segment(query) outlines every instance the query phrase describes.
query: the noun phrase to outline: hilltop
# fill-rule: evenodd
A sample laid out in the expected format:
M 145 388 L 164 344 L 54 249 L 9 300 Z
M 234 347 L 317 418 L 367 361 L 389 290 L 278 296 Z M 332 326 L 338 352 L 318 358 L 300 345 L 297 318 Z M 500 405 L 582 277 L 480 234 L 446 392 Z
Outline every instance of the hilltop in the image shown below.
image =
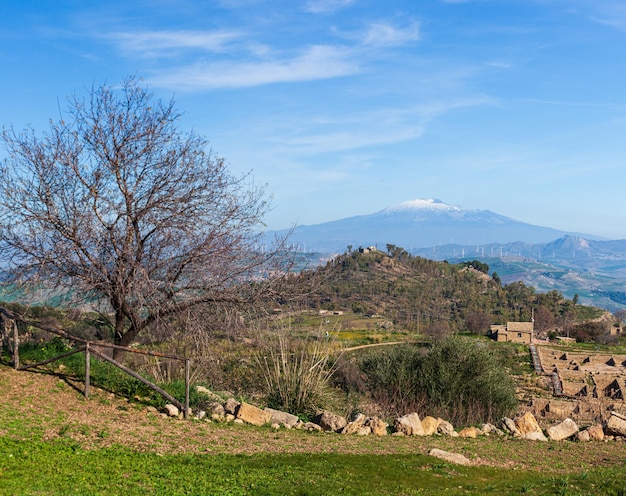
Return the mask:
M 567 314 L 572 325 L 572 315 L 581 320 L 599 317 L 604 312 L 597 308 L 578 305 L 566 298 L 558 291 L 538 292 L 532 287 L 519 282 L 503 284 L 498 274 L 490 273 L 489 265 L 475 260 L 455 264 L 431 260 L 410 254 L 401 248 L 389 244 L 387 253 L 374 249 L 361 249 L 338 256 L 317 269 L 303 272 L 296 281 L 316 287 L 302 303 L 312 309 L 349 311 L 366 316 L 382 315 L 394 323 L 397 328 L 434 335 L 463 331 L 486 333 L 491 324 L 503 324 L 509 321 L 530 321 L 535 311 L 546 317 L 536 319 L 536 327 L 540 330 L 550 327 L 563 327 L 562 317 Z

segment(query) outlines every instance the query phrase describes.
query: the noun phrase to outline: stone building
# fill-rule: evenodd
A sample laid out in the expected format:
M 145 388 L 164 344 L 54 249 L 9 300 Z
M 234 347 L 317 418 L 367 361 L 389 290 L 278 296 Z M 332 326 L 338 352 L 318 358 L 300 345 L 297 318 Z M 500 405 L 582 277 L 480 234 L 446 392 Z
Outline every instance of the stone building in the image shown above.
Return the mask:
M 505 342 L 513 342 L 531 345 L 533 337 L 533 322 L 507 322 L 507 325 L 491 325 L 491 336 L 498 341 Z

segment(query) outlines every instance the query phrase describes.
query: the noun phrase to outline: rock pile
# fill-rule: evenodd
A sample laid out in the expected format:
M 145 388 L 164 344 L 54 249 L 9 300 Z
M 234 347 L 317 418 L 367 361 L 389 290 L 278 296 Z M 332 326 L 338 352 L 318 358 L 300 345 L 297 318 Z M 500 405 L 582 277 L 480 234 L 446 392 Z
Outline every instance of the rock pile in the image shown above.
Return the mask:
M 379 418 L 359 414 L 350 420 L 329 411 L 320 411 L 311 422 L 304 422 L 296 416 L 289 413 L 269 408 L 262 409 L 250 404 L 238 401 L 232 398 L 222 402 L 218 396 L 204 388 L 198 388 L 198 392 L 205 394 L 210 401 L 206 411 L 198 411 L 193 418 L 198 420 L 247 424 L 258 426 L 270 425 L 275 429 L 299 429 L 314 432 L 331 432 L 343 434 L 384 436 L 390 434 L 396 436 L 425 436 L 442 435 L 454 437 L 474 438 L 487 435 L 510 436 L 527 440 L 544 441 L 560 441 L 568 439 L 584 442 L 591 441 L 626 440 L 626 416 L 614 410 L 605 425 L 595 424 L 583 430 L 569 417 L 558 424 L 542 429 L 531 412 L 526 412 L 515 419 L 503 418 L 498 425 L 484 424 L 480 427 L 467 427 L 457 432 L 451 423 L 443 419 L 427 416 L 422 419 L 416 412 L 396 418 L 391 425 Z M 176 406 L 168 404 L 160 414 L 165 417 L 182 418 L 181 414 Z M 158 415 L 157 409 L 149 407 L 149 411 Z

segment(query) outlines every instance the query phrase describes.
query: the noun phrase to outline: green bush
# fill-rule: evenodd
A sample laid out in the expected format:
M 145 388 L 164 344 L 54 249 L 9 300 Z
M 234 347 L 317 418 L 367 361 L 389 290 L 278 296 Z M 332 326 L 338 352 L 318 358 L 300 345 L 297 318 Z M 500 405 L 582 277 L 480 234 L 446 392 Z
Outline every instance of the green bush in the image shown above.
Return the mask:
M 389 415 L 400 415 L 412 412 L 444 418 L 456 425 L 466 425 L 484 422 L 495 422 L 515 409 L 517 404 L 514 383 L 496 355 L 490 351 L 486 344 L 474 339 L 455 336 L 435 343 L 427 352 L 417 347 L 411 346 L 396 347 L 391 350 L 377 351 L 366 356 L 361 362 L 361 369 L 366 374 L 369 394 Z

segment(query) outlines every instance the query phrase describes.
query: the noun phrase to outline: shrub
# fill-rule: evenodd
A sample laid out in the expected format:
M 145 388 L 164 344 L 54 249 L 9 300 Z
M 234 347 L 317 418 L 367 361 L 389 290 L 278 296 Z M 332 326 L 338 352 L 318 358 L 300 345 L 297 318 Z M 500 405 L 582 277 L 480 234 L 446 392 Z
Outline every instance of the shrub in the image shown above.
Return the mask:
M 457 425 L 465 425 L 483 422 L 495 422 L 512 411 L 517 405 L 514 385 L 509 375 L 497 358 L 483 342 L 458 336 L 436 342 L 427 353 L 416 347 L 406 346 L 371 354 L 363 359 L 361 366 L 367 376 L 368 386 L 372 399 L 384 407 L 390 415 L 400 415 L 414 411 L 444 418 Z
M 321 335 L 310 341 L 299 339 L 292 339 L 286 330 L 277 333 L 274 338 L 270 339 L 264 351 L 257 356 L 265 381 L 268 406 L 302 416 L 312 416 L 327 403 L 330 395 L 330 381 L 335 369 L 335 361 L 331 360 L 331 339 Z

